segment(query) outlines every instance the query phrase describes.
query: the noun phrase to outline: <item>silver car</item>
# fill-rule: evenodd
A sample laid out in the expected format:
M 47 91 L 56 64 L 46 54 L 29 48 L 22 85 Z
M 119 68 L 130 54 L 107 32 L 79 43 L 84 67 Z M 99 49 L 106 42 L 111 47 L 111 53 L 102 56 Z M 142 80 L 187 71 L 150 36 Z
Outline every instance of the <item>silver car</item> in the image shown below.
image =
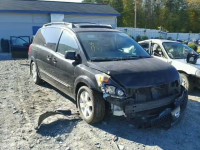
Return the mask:
M 188 91 L 193 91 L 191 90 L 195 87 L 200 87 L 200 59 L 199 61 L 198 56 L 199 54 L 192 49 L 186 45 L 182 43 L 175 41 L 168 40 L 154 39 L 148 39 L 150 40 L 140 41 L 139 43 L 146 51 L 154 57 L 169 63 L 175 67 L 178 71 L 180 74 L 182 78 L 182 83 Z M 193 54 L 197 55 L 197 59 L 195 63 L 189 63 L 187 60 L 188 54 Z

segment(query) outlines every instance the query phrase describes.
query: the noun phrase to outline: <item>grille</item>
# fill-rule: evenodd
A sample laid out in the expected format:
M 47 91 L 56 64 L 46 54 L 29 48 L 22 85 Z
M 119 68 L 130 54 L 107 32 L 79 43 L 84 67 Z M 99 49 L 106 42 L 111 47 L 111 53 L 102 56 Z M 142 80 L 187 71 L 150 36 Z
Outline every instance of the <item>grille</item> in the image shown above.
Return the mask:
M 173 82 L 169 84 L 165 84 L 157 86 L 144 88 L 134 89 L 130 89 L 130 92 L 132 96 L 135 100 L 136 103 L 141 103 L 145 102 L 154 101 L 171 96 L 175 94 L 178 94 L 180 91 L 180 87 L 178 83 L 178 81 L 174 81 L 176 82 Z

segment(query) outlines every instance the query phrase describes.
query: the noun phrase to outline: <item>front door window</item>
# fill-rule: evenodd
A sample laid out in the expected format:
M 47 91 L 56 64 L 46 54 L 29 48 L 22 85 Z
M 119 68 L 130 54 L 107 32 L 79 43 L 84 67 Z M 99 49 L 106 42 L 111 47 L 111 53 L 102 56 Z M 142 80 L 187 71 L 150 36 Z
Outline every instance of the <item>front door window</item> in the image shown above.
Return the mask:
M 30 37 L 23 36 L 25 37 L 21 36 L 23 37 L 18 37 L 12 36 L 11 39 L 11 46 L 22 46 L 23 48 L 23 46 L 27 47 L 29 45 L 30 41 Z

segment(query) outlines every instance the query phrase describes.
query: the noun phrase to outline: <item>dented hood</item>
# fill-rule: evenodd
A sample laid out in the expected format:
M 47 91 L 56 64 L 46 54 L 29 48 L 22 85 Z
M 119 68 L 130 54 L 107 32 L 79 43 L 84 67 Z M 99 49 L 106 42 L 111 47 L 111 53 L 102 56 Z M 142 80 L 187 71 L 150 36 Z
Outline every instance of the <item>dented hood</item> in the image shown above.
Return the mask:
M 139 58 L 141 59 L 127 60 L 113 61 L 93 62 L 88 62 L 88 66 L 92 68 L 108 74 L 110 75 L 112 79 L 113 79 L 119 83 L 123 86 L 127 88 L 136 88 L 147 87 L 156 85 L 169 83 L 179 79 L 179 75 L 176 69 L 172 66 L 156 58 Z

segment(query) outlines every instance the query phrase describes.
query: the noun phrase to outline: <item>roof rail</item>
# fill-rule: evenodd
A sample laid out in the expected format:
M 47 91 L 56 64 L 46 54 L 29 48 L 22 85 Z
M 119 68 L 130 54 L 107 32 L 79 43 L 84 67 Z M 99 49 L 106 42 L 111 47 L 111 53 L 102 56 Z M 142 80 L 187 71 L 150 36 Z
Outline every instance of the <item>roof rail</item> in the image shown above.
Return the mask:
M 112 29 L 113 27 L 111 25 L 103 24 L 87 23 L 85 24 L 77 24 L 73 25 L 76 26 L 78 28 L 103 28 Z
M 45 24 L 44 23 L 43 27 L 54 25 L 65 25 L 71 28 L 75 27 L 74 26 L 73 23 L 65 22 L 53 22 Z
M 50 23 L 44 24 L 43 27 L 54 25 L 64 25 L 70 28 L 106 28 L 110 29 L 114 28 L 110 25 L 104 24 L 100 24 L 85 22 L 52 22 Z

